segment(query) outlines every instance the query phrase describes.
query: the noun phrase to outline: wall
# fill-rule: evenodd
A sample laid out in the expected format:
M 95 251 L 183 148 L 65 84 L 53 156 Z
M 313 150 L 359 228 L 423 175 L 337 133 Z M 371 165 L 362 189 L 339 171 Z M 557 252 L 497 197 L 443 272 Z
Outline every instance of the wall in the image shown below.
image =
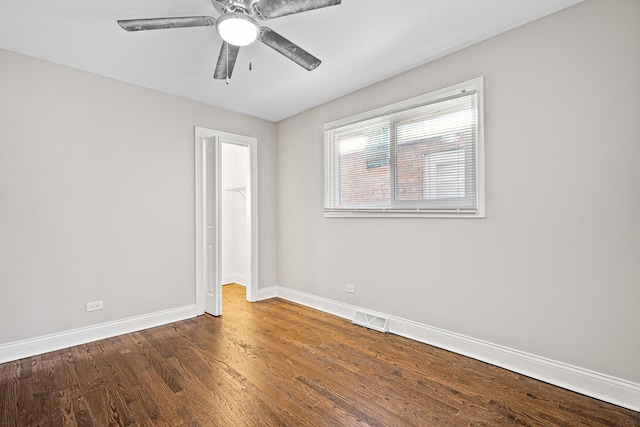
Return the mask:
M 261 286 L 274 286 L 275 280 L 275 124 L 13 53 L 0 50 L 0 252 L 0 345 L 172 309 L 195 304 L 194 126 L 255 137 L 258 141 L 260 248 L 259 282 Z M 104 310 L 85 314 L 84 303 L 96 300 L 104 300 Z
M 222 167 L 221 178 L 223 191 L 221 196 L 222 202 L 222 217 L 221 221 L 222 235 L 222 284 L 235 283 L 247 286 L 250 274 L 250 249 L 247 215 L 247 205 L 246 192 L 230 191 L 234 189 L 247 188 L 249 159 L 248 148 L 224 142 L 221 146 Z
M 636 383 L 640 382 L 640 340 L 636 339 L 640 296 L 640 170 L 636 163 L 640 156 L 640 2 L 633 0 L 588 0 L 583 3 L 277 123 L 277 159 L 278 286 L 402 318 Z M 323 217 L 323 124 L 477 77 L 485 76 L 486 173 L 487 219 L 364 219 Z M 356 285 L 356 294 L 344 293 L 345 282 Z

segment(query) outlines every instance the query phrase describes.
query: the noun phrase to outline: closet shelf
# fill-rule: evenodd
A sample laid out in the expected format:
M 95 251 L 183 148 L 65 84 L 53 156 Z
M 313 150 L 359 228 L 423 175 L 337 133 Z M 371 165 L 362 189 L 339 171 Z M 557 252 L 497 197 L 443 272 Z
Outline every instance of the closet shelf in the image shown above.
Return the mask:
M 234 192 L 239 193 L 242 197 L 246 199 L 246 187 L 237 187 L 233 188 L 225 189 L 224 191 Z

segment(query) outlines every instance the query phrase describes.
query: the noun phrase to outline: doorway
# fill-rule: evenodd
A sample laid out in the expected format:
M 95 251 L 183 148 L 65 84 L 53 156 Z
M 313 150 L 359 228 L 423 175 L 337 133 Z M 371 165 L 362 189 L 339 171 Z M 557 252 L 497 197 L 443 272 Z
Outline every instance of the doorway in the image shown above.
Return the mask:
M 234 283 L 243 286 L 248 286 L 250 273 L 249 233 L 250 229 L 249 225 L 250 215 L 247 197 L 247 183 L 249 176 L 249 166 L 248 147 L 231 143 L 221 142 L 221 185 L 222 189 L 221 198 L 221 252 L 222 286 Z
M 204 128 L 196 127 L 195 132 L 196 244 L 196 305 L 198 314 L 208 313 L 217 316 L 222 315 L 222 292 L 224 263 L 230 258 L 224 256 L 225 244 L 223 240 L 223 220 L 225 205 L 224 201 L 230 195 L 243 198 L 244 202 L 237 200 L 239 206 L 244 203 L 244 220 L 240 226 L 244 228 L 242 244 L 245 255 L 242 279 L 246 287 L 246 301 L 255 301 L 258 287 L 258 220 L 257 197 L 257 142 L 255 138 L 227 133 Z M 246 160 L 244 179 L 232 180 L 227 188 L 223 188 L 223 163 L 226 157 L 225 152 L 237 149 Z M 232 182 L 240 182 L 245 185 L 236 185 Z

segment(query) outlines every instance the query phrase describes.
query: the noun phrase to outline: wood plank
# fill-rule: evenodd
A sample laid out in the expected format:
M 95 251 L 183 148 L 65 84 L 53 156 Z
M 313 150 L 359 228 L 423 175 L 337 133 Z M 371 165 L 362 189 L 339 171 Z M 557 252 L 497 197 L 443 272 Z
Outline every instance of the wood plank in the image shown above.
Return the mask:
M 208 315 L 0 365 L 0 426 L 7 426 L 197 426 L 422 426 L 513 425 L 546 426 L 640 426 L 640 414 L 540 382 L 509 371 L 391 334 L 384 334 L 353 325 L 349 321 L 279 299 L 247 304 L 242 286 L 228 284 L 224 289 L 224 315 L 217 318 Z

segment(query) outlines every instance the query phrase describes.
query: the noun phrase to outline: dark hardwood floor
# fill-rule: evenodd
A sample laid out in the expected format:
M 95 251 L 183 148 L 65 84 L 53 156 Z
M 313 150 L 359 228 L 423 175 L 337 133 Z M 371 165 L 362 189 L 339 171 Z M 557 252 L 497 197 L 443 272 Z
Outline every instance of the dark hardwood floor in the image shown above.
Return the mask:
M 0 426 L 211 426 L 504 426 L 513 425 L 548 426 L 640 426 L 640 413 L 628 410 L 552 386 L 499 368 L 390 334 L 383 334 L 353 325 L 349 321 L 278 299 L 251 304 L 244 301 L 244 288 L 230 284 L 224 288 L 224 315 L 219 318 L 206 316 L 36 356 L 0 365 Z

